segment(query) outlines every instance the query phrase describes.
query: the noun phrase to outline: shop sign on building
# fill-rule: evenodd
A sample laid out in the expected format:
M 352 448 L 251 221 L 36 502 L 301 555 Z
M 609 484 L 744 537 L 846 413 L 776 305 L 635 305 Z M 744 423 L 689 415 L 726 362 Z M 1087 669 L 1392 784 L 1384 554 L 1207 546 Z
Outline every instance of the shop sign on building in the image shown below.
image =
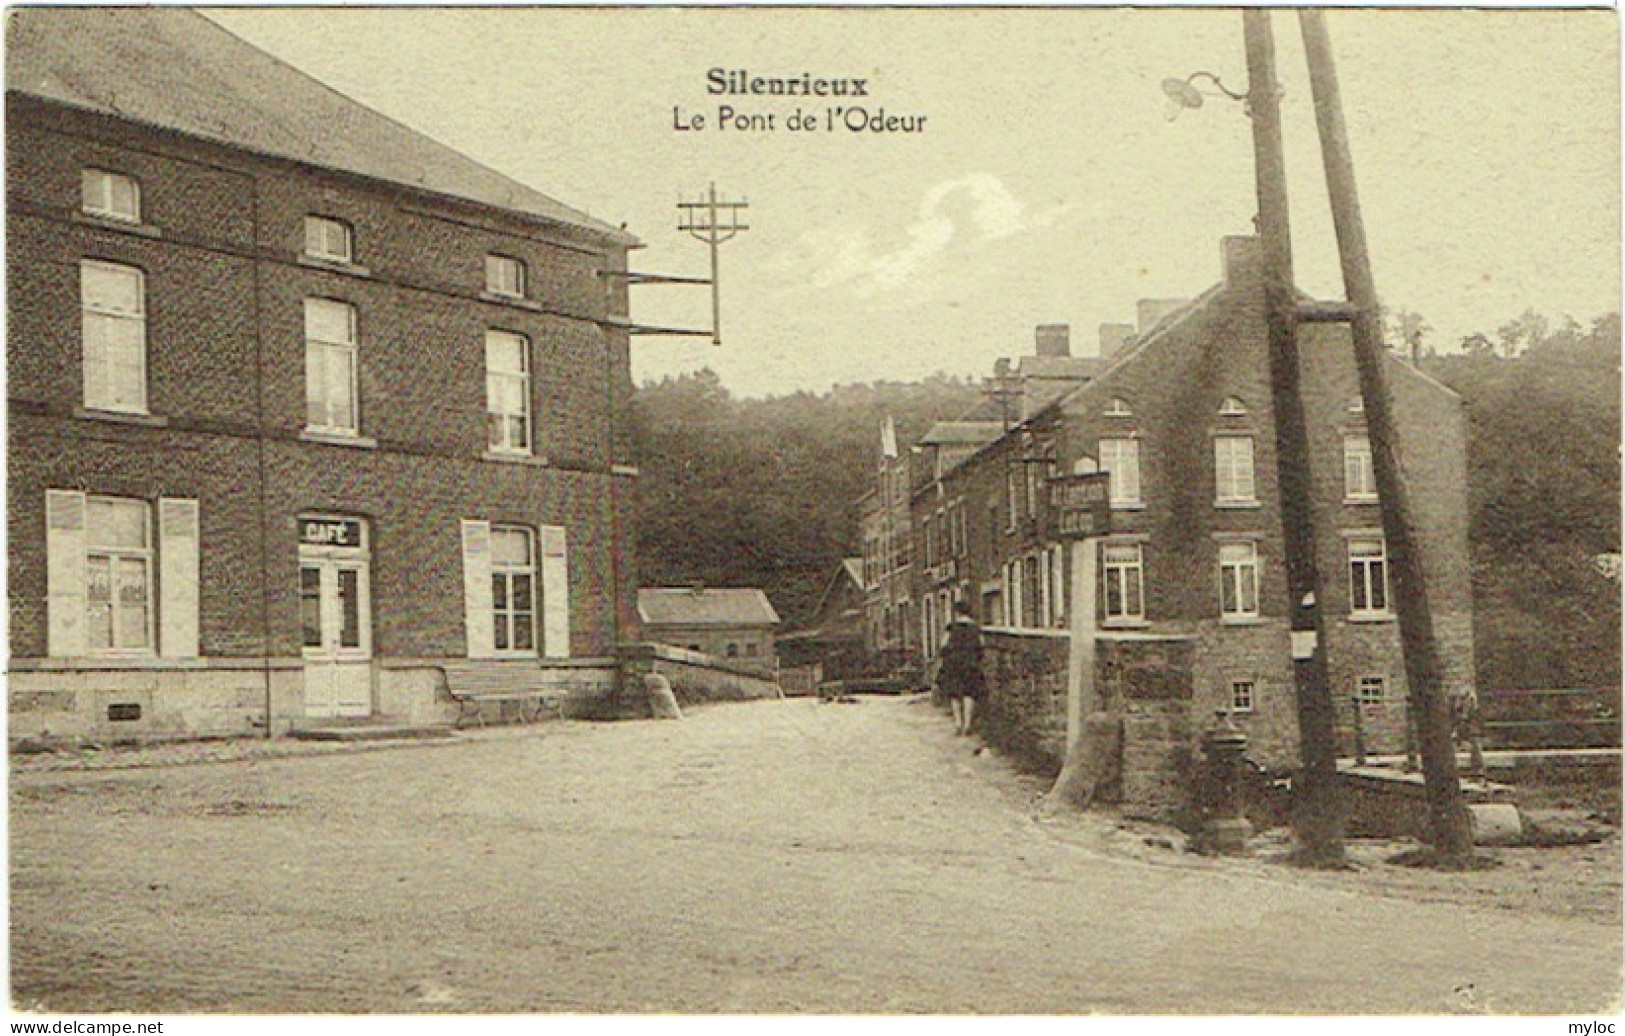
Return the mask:
M 1052 537 L 1065 540 L 1102 536 L 1110 532 L 1109 472 L 1088 473 L 1056 476 L 1050 480 L 1051 498 L 1050 517 Z

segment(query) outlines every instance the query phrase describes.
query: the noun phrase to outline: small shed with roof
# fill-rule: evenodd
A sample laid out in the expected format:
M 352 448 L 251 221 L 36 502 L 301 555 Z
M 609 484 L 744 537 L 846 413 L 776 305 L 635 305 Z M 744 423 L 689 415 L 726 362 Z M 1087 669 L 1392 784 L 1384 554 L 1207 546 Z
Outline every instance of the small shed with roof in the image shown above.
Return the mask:
M 744 666 L 768 672 L 778 668 L 773 638 L 781 620 L 764 592 L 756 588 L 713 588 L 697 586 L 672 588 L 641 588 L 638 593 L 638 604 L 645 640 L 701 652 Z

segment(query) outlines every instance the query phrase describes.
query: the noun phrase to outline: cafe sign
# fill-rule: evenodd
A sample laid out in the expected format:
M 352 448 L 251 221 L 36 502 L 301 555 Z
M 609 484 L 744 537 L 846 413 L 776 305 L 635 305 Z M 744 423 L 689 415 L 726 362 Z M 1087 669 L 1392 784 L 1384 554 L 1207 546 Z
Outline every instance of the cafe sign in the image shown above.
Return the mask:
M 1110 532 L 1110 506 L 1108 472 L 1062 475 L 1049 479 L 1051 533 L 1053 538 L 1065 540 L 1102 536 Z
M 358 548 L 363 546 L 362 520 L 350 518 L 300 518 L 300 543 L 311 546 Z

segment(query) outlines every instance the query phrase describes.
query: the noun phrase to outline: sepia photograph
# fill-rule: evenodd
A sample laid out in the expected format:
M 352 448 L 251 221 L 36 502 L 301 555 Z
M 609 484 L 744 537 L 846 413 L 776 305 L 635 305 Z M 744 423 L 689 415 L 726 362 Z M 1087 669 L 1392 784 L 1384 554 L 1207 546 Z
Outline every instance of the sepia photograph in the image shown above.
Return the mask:
M 732 6 L 8 6 L 5 11 L 8 1006 L 13 1032 L 161 1034 L 194 1024 L 431 1022 L 439 1016 L 640 1016 L 998 1017 L 1476 1019 L 1569 1036 L 1616 1034 L 1625 985 L 1621 834 L 1621 198 L 1619 14 L 1612 9 Z

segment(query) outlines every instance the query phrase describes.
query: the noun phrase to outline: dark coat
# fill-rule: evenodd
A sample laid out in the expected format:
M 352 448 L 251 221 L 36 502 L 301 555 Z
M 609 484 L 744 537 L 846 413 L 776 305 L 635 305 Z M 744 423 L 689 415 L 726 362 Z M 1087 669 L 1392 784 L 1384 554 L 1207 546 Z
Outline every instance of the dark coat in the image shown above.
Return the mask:
M 937 686 L 946 697 L 967 697 L 980 700 L 987 696 L 987 687 L 981 664 L 981 635 L 979 627 L 969 620 L 959 619 L 950 626 L 948 638 L 941 651 Z

